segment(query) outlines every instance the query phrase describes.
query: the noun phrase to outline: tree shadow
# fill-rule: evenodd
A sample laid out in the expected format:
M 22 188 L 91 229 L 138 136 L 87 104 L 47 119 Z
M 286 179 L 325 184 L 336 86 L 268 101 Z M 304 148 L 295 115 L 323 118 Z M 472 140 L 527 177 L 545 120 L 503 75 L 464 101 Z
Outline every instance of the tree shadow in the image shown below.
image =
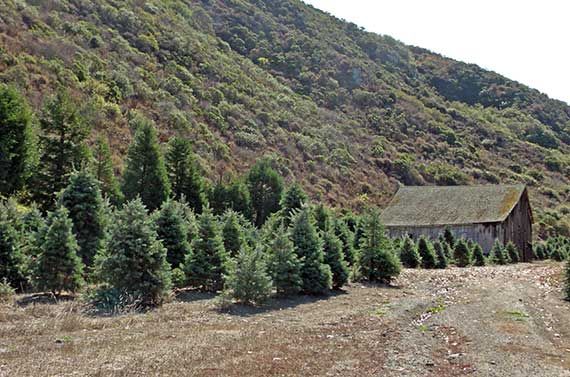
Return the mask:
M 360 282 L 359 285 L 366 288 L 381 288 L 399 290 L 403 289 L 403 287 L 399 285 L 393 285 L 392 283 L 372 282 Z
M 183 302 L 187 303 L 200 301 L 209 300 L 218 296 L 215 293 L 202 291 L 193 289 L 181 289 L 174 292 L 174 301 Z
M 44 293 L 36 293 L 27 295 L 15 301 L 18 306 L 22 307 L 26 307 L 30 305 L 41 304 L 45 304 L 54 305 L 62 302 L 75 301 L 75 295 L 61 294 L 57 296 L 52 293 L 42 292 Z

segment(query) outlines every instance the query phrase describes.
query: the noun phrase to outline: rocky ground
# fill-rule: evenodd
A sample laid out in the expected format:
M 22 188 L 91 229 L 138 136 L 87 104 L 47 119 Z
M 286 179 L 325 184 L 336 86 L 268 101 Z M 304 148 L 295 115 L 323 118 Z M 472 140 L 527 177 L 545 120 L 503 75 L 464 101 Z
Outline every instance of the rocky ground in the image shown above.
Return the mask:
M 374 376 L 570 376 L 570 303 L 563 301 L 560 286 L 563 264 L 552 262 L 505 266 L 452 268 L 443 271 L 405 270 L 392 287 L 354 284 L 342 292 L 326 298 L 303 297 L 287 300 L 275 300 L 261 308 L 236 307 L 224 312 L 218 310 L 215 298 L 190 292 L 183 293 L 160 309 L 148 313 L 105 316 L 89 314 L 85 305 L 76 299 L 51 303 L 43 297 L 18 296 L 14 302 L 0 305 L 0 376 L 46 376 L 89 375 L 93 376 L 162 375 L 231 376 L 303 375 Z

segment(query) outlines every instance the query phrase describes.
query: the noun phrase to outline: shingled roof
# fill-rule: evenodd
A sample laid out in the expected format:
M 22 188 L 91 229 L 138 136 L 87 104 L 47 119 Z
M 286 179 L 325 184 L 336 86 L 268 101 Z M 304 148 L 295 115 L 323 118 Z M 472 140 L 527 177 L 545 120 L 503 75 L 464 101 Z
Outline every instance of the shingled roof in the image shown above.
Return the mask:
M 383 223 L 387 226 L 436 226 L 466 224 L 496 222 L 504 221 L 519 201 L 526 189 L 526 185 L 484 185 L 480 186 L 410 186 L 400 188 L 388 206 L 382 213 Z

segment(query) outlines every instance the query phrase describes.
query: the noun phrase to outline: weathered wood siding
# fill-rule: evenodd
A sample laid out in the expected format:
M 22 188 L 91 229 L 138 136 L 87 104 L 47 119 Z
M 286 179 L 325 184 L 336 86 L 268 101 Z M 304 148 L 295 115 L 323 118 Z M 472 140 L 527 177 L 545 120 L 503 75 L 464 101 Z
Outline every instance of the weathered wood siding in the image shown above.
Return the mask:
M 511 241 L 515 244 L 521 253 L 522 259 L 524 261 L 530 261 L 532 258 L 532 214 L 527 191 L 525 190 L 520 200 L 504 222 L 502 223 L 503 231 L 503 240 L 505 244 Z

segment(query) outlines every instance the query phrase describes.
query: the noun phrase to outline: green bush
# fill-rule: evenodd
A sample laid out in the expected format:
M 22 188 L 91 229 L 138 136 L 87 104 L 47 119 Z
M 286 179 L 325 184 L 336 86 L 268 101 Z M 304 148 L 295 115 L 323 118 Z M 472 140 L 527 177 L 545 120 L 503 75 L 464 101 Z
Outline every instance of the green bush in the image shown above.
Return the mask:
M 447 247 L 448 248 L 447 244 L 444 244 L 437 240 L 433 242 L 433 248 L 434 248 L 437 259 L 436 268 L 443 269 L 447 268 L 448 262 L 448 256 L 446 252 Z
M 456 243 L 454 250 L 454 258 L 455 264 L 459 267 L 466 267 L 472 264 L 472 256 L 471 251 L 468 246 L 466 241 L 463 239 L 459 239 Z
M 415 242 L 407 235 L 403 240 L 402 245 L 400 251 L 400 259 L 404 267 L 409 268 L 416 268 L 420 266 L 421 262 L 421 257 L 416 246 Z
M 518 263 L 520 260 L 519 250 L 517 248 L 514 243 L 510 242 L 509 242 L 506 247 L 506 252 L 509 258 L 511 263 Z
M 418 241 L 418 252 L 421 258 L 421 267 L 428 269 L 432 269 L 436 267 L 437 261 L 436 256 L 430 241 L 425 237 L 422 236 Z
M 272 285 L 271 279 L 267 272 L 267 268 L 260 250 L 255 250 L 251 249 L 245 244 L 238 253 L 235 258 L 228 263 L 228 273 L 225 277 L 224 295 L 229 296 L 241 303 L 248 305 L 254 305 L 263 303 L 268 298 L 271 293 Z
M 270 257 L 269 269 L 273 278 L 273 282 L 278 295 L 286 296 L 296 294 L 301 291 L 303 282 L 301 275 L 302 261 L 296 255 L 294 246 L 290 239 L 288 234 L 282 225 L 276 231 L 271 233 L 271 239 L 268 245 L 268 250 Z
M 480 245 L 476 243 L 473 247 L 473 256 L 474 260 L 473 264 L 476 266 L 483 266 L 486 264 L 486 260 L 484 256 L 483 251 Z

